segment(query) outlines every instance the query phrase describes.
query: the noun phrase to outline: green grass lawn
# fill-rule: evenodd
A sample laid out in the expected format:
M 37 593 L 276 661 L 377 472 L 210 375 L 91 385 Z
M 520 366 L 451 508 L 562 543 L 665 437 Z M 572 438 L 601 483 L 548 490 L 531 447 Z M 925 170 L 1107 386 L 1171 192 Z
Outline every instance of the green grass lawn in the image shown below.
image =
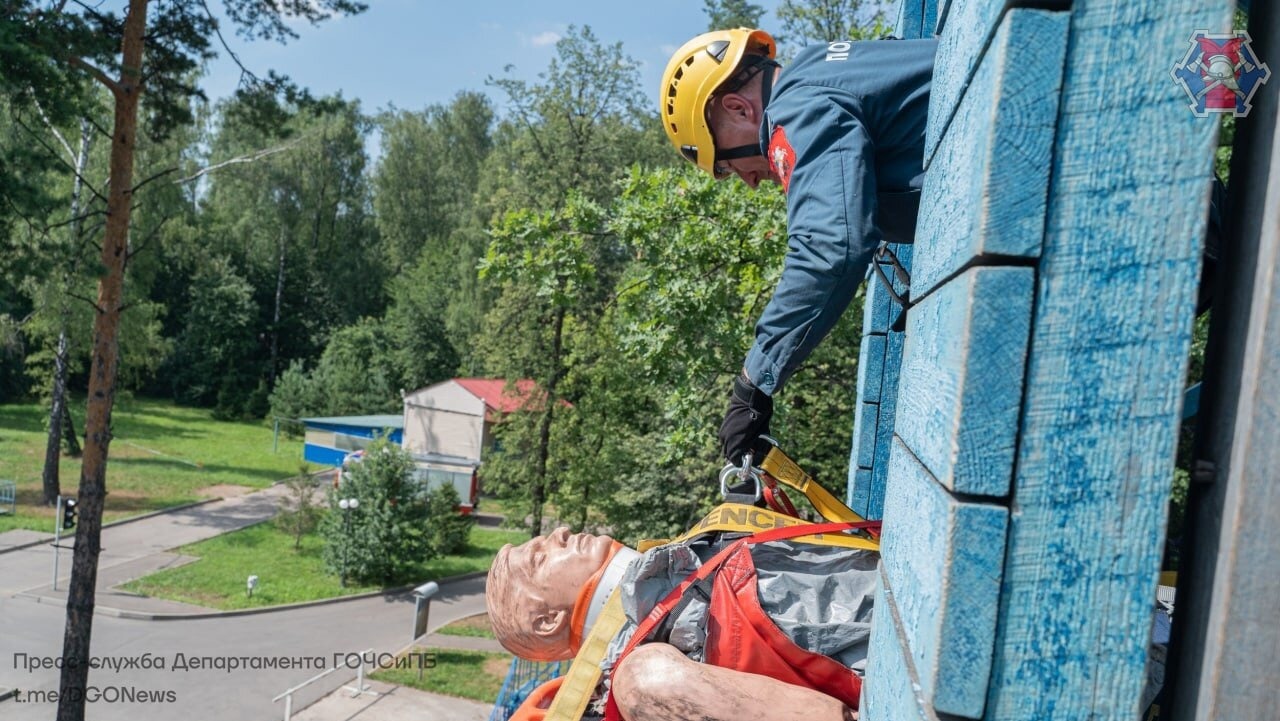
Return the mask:
M 470 699 L 491 704 L 495 702 L 508 670 L 512 656 L 508 654 L 465 650 L 421 648 L 414 648 L 415 652 L 432 652 L 435 657 L 435 667 L 423 669 L 387 669 L 376 672 L 371 677 L 381 681 L 410 687 L 425 691 Z
M 378 590 L 380 586 L 351 584 L 343 588 L 338 577 L 327 573 L 322 560 L 322 539 L 315 533 L 304 536 L 301 550 L 294 551 L 294 539 L 271 523 L 263 523 L 177 549 L 182 554 L 200 557 L 199 561 L 153 574 L 126 584 L 123 588 L 131 592 L 225 610 L 260 607 L 316 600 Z M 498 549 L 505 543 L 520 543 L 528 537 L 522 532 L 473 527 L 467 548 L 459 554 L 434 559 L 418 566 L 404 582 L 414 584 L 487 569 Z M 251 599 L 245 593 L 246 579 L 250 574 L 259 576 L 259 585 Z
M 114 437 L 109 450 L 105 521 L 109 521 L 199 500 L 213 492 L 204 489 L 224 484 L 260 488 L 297 473 L 302 460 L 302 440 L 280 437 L 278 452 L 272 452 L 273 429 L 262 422 L 228 422 L 213 419 L 209 410 L 181 407 L 167 401 L 130 398 L 117 400 L 112 419 Z M 0 404 L 0 479 L 16 481 L 18 496 L 17 516 L 0 515 L 0 532 L 18 527 L 52 532 L 54 510 L 41 505 L 41 482 L 46 436 L 44 426 L 49 409 L 39 404 Z M 63 456 L 59 467 L 63 494 L 74 494 L 79 482 L 80 460 Z M 72 404 L 78 432 L 83 433 L 83 401 Z
M 436 633 L 445 635 L 497 639 L 489 622 L 487 614 L 480 614 L 458 620 L 438 629 Z

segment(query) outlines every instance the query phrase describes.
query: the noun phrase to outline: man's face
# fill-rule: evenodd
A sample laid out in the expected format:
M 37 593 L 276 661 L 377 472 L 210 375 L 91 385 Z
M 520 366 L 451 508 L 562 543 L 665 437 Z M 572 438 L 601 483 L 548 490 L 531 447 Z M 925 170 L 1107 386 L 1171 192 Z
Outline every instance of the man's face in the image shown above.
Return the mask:
M 741 93 L 730 93 L 720 98 L 713 99 L 713 110 L 709 118 L 710 128 L 717 148 L 726 149 L 759 144 L 761 110 L 759 101 L 752 92 L 745 91 Z M 717 175 L 721 175 L 720 170 L 737 175 L 745 184 L 754 189 L 763 181 L 780 182 L 772 166 L 762 154 L 749 157 L 719 161 Z
M 772 166 L 763 156 L 754 156 L 752 157 L 724 161 L 720 164 L 737 176 L 752 189 L 757 188 L 760 183 L 765 181 L 780 182 Z
M 506 546 L 500 550 L 494 563 L 508 563 L 510 587 L 507 593 L 516 598 L 533 598 L 541 600 L 547 609 L 571 612 L 579 591 L 586 582 L 605 562 L 613 543 L 612 538 L 583 533 L 571 535 L 569 529 L 562 527 L 546 535 L 538 537 L 516 547 Z

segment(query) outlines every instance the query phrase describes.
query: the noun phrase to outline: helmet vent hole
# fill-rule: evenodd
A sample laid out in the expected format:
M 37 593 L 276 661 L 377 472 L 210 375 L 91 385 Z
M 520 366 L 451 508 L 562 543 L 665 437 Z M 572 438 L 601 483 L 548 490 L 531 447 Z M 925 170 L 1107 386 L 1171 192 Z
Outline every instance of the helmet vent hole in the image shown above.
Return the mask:
M 717 40 L 707 45 L 706 52 L 714 58 L 717 63 L 723 62 L 727 50 L 730 44 L 728 40 Z

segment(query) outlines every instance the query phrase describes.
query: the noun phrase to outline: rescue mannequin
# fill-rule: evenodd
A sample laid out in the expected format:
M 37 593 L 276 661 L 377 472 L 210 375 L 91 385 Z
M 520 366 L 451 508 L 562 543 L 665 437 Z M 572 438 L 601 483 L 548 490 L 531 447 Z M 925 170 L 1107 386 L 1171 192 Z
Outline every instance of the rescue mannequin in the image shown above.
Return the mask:
M 763 452 L 754 439 L 768 433 L 774 394 L 834 326 L 865 277 L 871 255 L 881 241 L 910 244 L 914 240 L 920 192 L 924 176 L 924 136 L 937 40 L 840 41 L 807 46 L 783 69 L 775 60 L 776 41 L 763 29 L 739 28 L 705 33 L 690 40 L 671 57 L 660 87 L 659 113 L 668 138 L 682 156 L 719 180 L 735 174 L 753 189 L 766 180 L 779 183 L 787 196 L 788 250 L 779 283 L 755 327 L 755 340 L 736 379 L 719 437 L 725 458 L 736 466 L 745 451 Z
M 692 558 L 683 548 L 660 547 L 642 555 L 605 536 L 571 533 L 562 528 L 518 546 L 503 546 L 489 571 L 486 596 L 490 620 L 499 642 L 512 653 L 529 660 L 548 661 L 571 659 L 584 634 L 589 633 L 602 598 L 619 586 L 625 596 L 664 595 L 674 584 L 661 585 L 661 576 L 669 570 L 672 578 L 683 578 L 684 567 L 666 567 L 667 557 Z M 803 719 L 841 721 L 857 718 L 856 709 L 825 693 L 769 677 L 694 661 L 673 643 L 656 641 L 640 645 L 611 671 L 611 691 L 624 719 L 635 721 L 651 719 L 705 721 L 787 721 Z M 864 591 L 852 595 L 862 603 L 830 603 L 852 615 L 822 629 L 822 635 L 831 636 L 830 626 L 870 629 L 870 593 L 877 553 L 831 548 L 826 557 L 842 559 L 843 578 L 831 577 L 831 587 L 864 586 Z M 551 698 L 531 698 L 525 706 L 549 706 Z M 647 613 L 646 605 L 628 611 L 628 616 Z M 540 718 L 522 706 L 520 718 Z M 782 548 L 779 557 L 796 555 L 790 546 Z M 810 606 L 802 615 L 813 617 L 816 607 Z M 852 573 L 856 583 L 846 582 Z

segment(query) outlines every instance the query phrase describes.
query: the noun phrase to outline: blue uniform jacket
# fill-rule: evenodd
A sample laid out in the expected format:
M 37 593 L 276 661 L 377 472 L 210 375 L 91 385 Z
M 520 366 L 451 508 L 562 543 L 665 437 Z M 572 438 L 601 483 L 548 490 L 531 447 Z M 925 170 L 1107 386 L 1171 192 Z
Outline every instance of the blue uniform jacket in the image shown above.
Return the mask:
M 765 111 L 760 143 L 787 193 L 788 250 L 779 284 L 756 326 L 755 341 L 743 365 L 749 379 L 765 393 L 773 394 L 836 324 L 865 276 L 869 259 L 882 237 L 896 243 L 913 241 L 923 170 L 923 151 L 929 92 L 937 41 L 931 39 L 842 42 L 808 46 L 781 72 Z

